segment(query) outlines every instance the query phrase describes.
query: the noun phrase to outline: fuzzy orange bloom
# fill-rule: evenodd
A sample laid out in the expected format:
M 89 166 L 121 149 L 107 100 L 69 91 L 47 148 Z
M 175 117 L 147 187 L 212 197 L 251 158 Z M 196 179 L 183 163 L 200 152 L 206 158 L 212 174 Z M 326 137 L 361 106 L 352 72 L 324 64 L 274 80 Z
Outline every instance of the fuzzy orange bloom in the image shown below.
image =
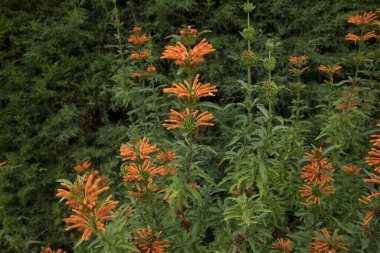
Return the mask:
M 272 245 L 272 250 L 276 250 L 279 253 L 291 253 L 293 251 L 292 244 L 290 240 L 286 240 L 283 238 L 279 238 L 275 240 Z
M 67 190 L 63 189 L 57 189 L 58 193 L 55 196 L 66 199 L 65 204 L 70 205 L 74 208 L 80 210 L 84 210 L 91 211 L 95 206 L 100 194 L 110 188 L 107 186 L 100 186 L 104 179 L 102 178 L 98 178 L 94 179 L 97 173 L 92 172 L 84 181 L 81 177 L 78 177 L 74 185 L 72 185 L 65 183 L 61 183 L 62 186 L 67 188 Z
M 136 32 L 141 32 L 142 30 L 142 28 L 140 27 L 134 27 L 133 30 L 133 32 L 138 33 Z
M 66 253 L 66 251 L 61 250 L 63 249 L 58 249 L 55 251 L 54 251 L 49 247 L 46 248 L 40 251 L 40 253 Z
M 302 185 L 299 190 L 301 198 L 302 197 L 303 198 L 307 197 L 306 202 L 305 200 L 306 203 L 310 202 L 314 202 L 314 204 L 321 204 L 321 196 L 324 195 L 329 195 L 334 193 L 335 189 L 333 186 L 327 186 L 323 187 L 323 185 L 319 185 L 312 187 L 308 185 Z
M 149 253 L 163 253 L 165 252 L 165 248 L 169 248 L 168 240 L 160 241 L 159 242 L 158 238 L 162 232 L 162 231 L 154 233 L 153 232 L 150 227 L 148 225 L 147 229 L 135 232 L 138 236 L 133 237 L 136 242 L 136 246 L 142 251 L 140 252 Z
M 359 175 L 362 170 L 361 168 L 355 165 L 356 166 L 352 167 L 347 165 L 342 167 L 342 171 L 343 171 L 351 176 L 355 177 Z
M 372 21 L 374 21 L 377 17 L 375 13 L 371 12 L 367 13 L 365 13 L 362 15 L 357 14 L 353 16 L 348 19 L 348 23 L 359 26 L 360 25 L 370 25 Z
M 85 213 L 75 209 L 71 209 L 77 215 L 72 215 L 68 218 L 63 219 L 66 223 L 70 223 L 74 224 L 64 229 L 67 231 L 76 228 L 78 231 L 83 232 L 81 240 L 87 241 L 91 235 L 95 231 L 105 231 L 104 222 L 109 219 L 115 218 L 115 215 L 109 215 L 109 212 L 116 208 L 116 205 L 120 202 L 114 201 L 109 202 L 112 196 L 111 195 L 105 200 L 110 203 L 105 204 L 101 204 L 99 208 L 90 213 Z
M 156 67 L 154 66 L 148 66 L 147 70 L 146 74 L 147 73 L 148 76 L 150 73 L 156 72 Z
M 326 229 L 325 228 L 318 232 L 319 237 L 313 237 L 313 242 L 311 242 L 309 247 L 310 249 L 310 253 L 336 253 L 338 249 L 339 250 L 348 251 L 348 249 L 346 245 L 342 243 L 342 237 L 340 236 L 335 236 L 331 237 Z
M 172 93 L 177 95 L 179 99 L 187 99 L 190 101 L 198 101 L 201 97 L 214 96 L 213 92 L 217 92 L 216 86 L 211 86 L 210 83 L 202 84 L 199 81 L 199 74 L 197 74 L 193 82 L 193 83 L 192 87 L 185 79 L 184 84 L 180 83 L 177 84 L 175 83 L 172 84 L 172 88 L 167 88 L 163 89 L 164 93 Z
M 350 41 L 354 41 L 355 43 L 360 42 L 366 41 L 372 38 L 376 38 L 377 36 L 375 32 L 376 31 L 370 31 L 372 32 L 368 32 L 362 36 L 358 36 L 352 33 L 348 33 L 346 36 L 346 40 Z
M 289 59 L 290 62 L 299 65 L 303 62 L 307 60 L 309 58 L 305 55 L 303 55 L 299 57 L 294 56 L 290 56 Z
M 142 165 L 140 165 L 132 164 L 125 167 L 125 172 L 126 170 L 127 175 L 123 177 L 123 181 L 126 183 L 130 183 L 136 181 L 141 181 L 152 182 L 153 178 L 156 174 L 163 175 L 167 174 L 166 173 L 166 169 L 162 166 L 158 167 L 153 167 L 151 161 L 147 160 L 145 160 Z
M 135 45 L 140 45 L 140 46 L 145 44 L 149 39 L 149 37 L 147 35 L 143 34 L 144 35 L 137 34 L 135 35 L 131 35 L 128 40 L 131 43 Z
M 195 35 L 199 32 L 198 31 L 197 29 L 182 29 L 181 31 L 180 29 L 180 34 L 181 36 L 190 35 Z
M 84 172 L 85 171 L 93 165 L 87 161 L 83 161 L 82 163 L 75 166 L 74 169 L 75 170 L 80 173 Z
M 133 59 L 139 60 L 141 59 L 148 58 L 150 56 L 150 52 L 145 50 L 141 51 L 140 53 L 136 51 L 131 51 L 131 53 L 130 57 Z
M 124 157 L 122 160 L 129 160 L 146 159 L 150 158 L 150 155 L 155 152 L 159 150 L 155 145 L 153 145 L 149 144 L 149 140 L 145 136 L 143 139 L 139 141 L 121 145 L 120 150 L 120 155 Z
M 171 150 L 168 150 L 166 153 L 162 151 L 156 156 L 156 159 L 162 161 L 162 162 L 167 163 L 171 161 L 176 158 L 176 154 Z
M 166 46 L 162 56 L 161 55 L 161 59 L 169 59 L 174 60 L 176 65 L 188 65 L 192 66 L 200 63 L 203 62 L 203 57 L 207 54 L 215 51 L 211 44 L 206 41 L 206 39 L 203 39 L 200 43 L 196 45 L 193 49 L 188 52 L 184 45 L 180 42 L 179 43 L 178 41 L 176 46 Z
M 330 66 L 320 65 L 319 69 L 321 72 L 325 72 L 329 74 L 332 73 L 334 73 L 339 70 L 343 68 L 342 66 L 335 64 L 334 66 Z
M 214 116 L 207 111 L 201 113 L 197 116 L 198 112 L 199 114 L 199 109 L 191 113 L 190 112 L 188 108 L 186 108 L 186 111 L 182 114 L 176 111 L 171 109 L 171 113 L 169 117 L 170 118 L 163 121 L 166 123 L 162 124 L 167 128 L 167 130 L 177 129 L 177 128 L 181 129 L 185 129 L 187 132 L 192 133 L 195 129 L 196 135 L 198 132 L 198 128 L 201 126 L 214 126 L 214 123 L 207 122 L 210 120 L 214 118 Z

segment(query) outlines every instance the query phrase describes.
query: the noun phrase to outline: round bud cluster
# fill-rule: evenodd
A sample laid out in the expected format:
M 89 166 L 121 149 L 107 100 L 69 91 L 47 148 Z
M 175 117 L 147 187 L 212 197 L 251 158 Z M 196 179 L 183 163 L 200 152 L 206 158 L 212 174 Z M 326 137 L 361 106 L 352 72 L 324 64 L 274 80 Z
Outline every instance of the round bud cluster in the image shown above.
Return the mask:
M 233 237 L 233 241 L 237 244 L 243 244 L 246 240 L 246 239 L 245 235 L 241 234 L 238 234 Z
M 290 88 L 297 90 L 300 90 L 302 87 L 303 86 L 301 82 L 292 82 L 294 83 L 290 83 L 289 87 L 290 85 Z
M 266 97 L 271 98 L 275 96 L 278 92 L 278 88 L 275 82 L 271 81 L 265 81 L 263 84 L 264 93 Z
M 253 11 L 255 7 L 254 6 L 252 3 L 245 3 L 243 6 L 243 8 L 244 12 L 249 13 Z
M 149 203 L 153 203 L 155 199 L 155 192 L 151 189 L 147 189 L 147 190 L 142 193 L 141 193 L 140 197 L 141 197 L 142 202 Z
M 375 217 L 380 217 L 380 206 L 376 206 L 374 209 Z
M 273 51 L 274 47 L 275 47 L 274 43 L 270 40 L 267 41 L 265 46 L 267 50 L 272 51 Z
M 192 222 L 187 220 L 182 220 L 181 223 L 181 227 L 186 230 L 189 230 L 192 226 Z
M 352 62 L 354 66 L 360 66 L 364 65 L 365 61 L 364 57 L 359 55 L 356 56 L 355 55 L 352 59 Z
M 254 28 L 250 26 L 244 29 L 242 34 L 244 39 L 247 41 L 251 42 L 255 38 L 256 32 Z
M 244 51 L 242 55 L 242 58 L 243 64 L 249 67 L 252 67 L 255 63 L 257 59 L 257 57 L 254 52 L 249 50 L 250 51 Z
M 121 27 L 121 23 L 120 19 L 115 19 L 113 22 L 113 23 L 116 28 L 120 28 Z
M 263 60 L 263 64 L 264 68 L 268 71 L 273 71 L 276 65 L 276 60 L 275 58 L 271 56 L 271 57 L 266 58 Z
M 196 122 L 196 118 L 192 115 L 190 115 L 184 119 L 183 124 L 184 129 L 187 134 L 193 134 L 195 131 L 197 127 Z
M 249 197 L 251 197 L 253 194 L 253 190 L 250 186 L 250 188 L 246 188 L 244 191 L 246 196 Z

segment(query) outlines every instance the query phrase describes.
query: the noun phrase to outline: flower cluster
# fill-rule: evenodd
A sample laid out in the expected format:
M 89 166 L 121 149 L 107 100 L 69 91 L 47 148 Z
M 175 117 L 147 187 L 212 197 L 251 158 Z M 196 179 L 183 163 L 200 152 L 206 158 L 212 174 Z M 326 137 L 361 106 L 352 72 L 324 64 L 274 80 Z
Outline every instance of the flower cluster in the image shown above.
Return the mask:
M 142 139 L 121 145 L 120 152 L 123 161 L 127 161 L 122 170 L 123 180 L 126 184 L 129 190 L 128 195 L 147 203 L 153 203 L 156 198 L 156 193 L 160 193 L 164 191 L 154 181 L 154 177 L 159 176 L 171 175 L 175 174 L 176 166 L 170 166 L 169 163 L 177 156 L 171 149 L 166 152 L 160 152 L 156 145 L 152 145 L 148 139 L 145 137 Z M 152 157 L 155 152 L 159 152 L 154 162 Z M 156 161 L 159 165 L 157 166 L 153 165 Z
M 347 22 L 353 25 L 358 26 L 361 28 L 361 34 L 363 35 L 357 35 L 352 33 L 348 33 L 346 36 L 346 40 L 348 41 L 352 41 L 356 43 L 361 43 L 369 40 L 372 38 L 376 38 L 378 35 L 374 32 L 376 31 L 372 31 L 366 32 L 364 35 L 364 31 L 367 26 L 379 25 L 380 21 L 376 19 L 378 18 L 377 17 L 376 13 L 370 12 L 369 13 L 365 13 L 362 15 L 357 14 L 351 17 L 347 20 Z
M 53 250 L 49 247 L 46 248 L 41 250 L 40 253 L 66 253 L 66 251 L 61 250 L 63 249 L 58 249 L 55 251 Z
M 149 41 L 149 37 L 145 34 L 142 34 L 142 28 L 140 27 L 134 27 L 133 30 L 133 34 L 129 37 L 128 41 L 134 45 L 135 49 L 131 51 L 130 58 L 135 61 L 139 62 L 140 69 L 132 73 L 132 77 L 139 78 L 137 79 L 141 80 L 146 77 L 149 77 L 152 73 L 156 72 L 156 67 L 151 64 L 152 63 L 151 52 L 148 50 L 144 49 L 144 45 Z
M 195 44 L 198 37 L 198 31 L 195 29 L 189 27 L 180 31 L 181 36 L 181 40 L 177 41 L 177 45 L 173 46 L 166 46 L 161 59 L 169 59 L 174 61 L 176 65 L 178 65 L 189 71 L 191 71 L 195 69 L 197 65 L 198 65 L 204 61 L 204 57 L 205 55 L 215 51 L 212 45 L 204 38 L 196 45 L 192 48 L 193 44 Z
M 308 58 L 306 55 L 303 55 L 298 57 L 294 56 L 290 56 L 288 61 L 296 66 L 291 68 L 288 70 L 296 76 L 296 77 L 300 77 L 309 67 L 303 67 L 303 66 L 306 62 Z
M 290 240 L 287 240 L 283 238 L 279 238 L 275 240 L 272 245 L 272 250 L 274 250 L 278 252 L 279 253 L 291 253 L 293 251 L 292 244 Z
M 334 172 L 334 170 L 332 167 L 332 163 L 328 162 L 327 158 L 323 154 L 323 150 L 320 146 L 320 148 L 316 150 L 312 150 L 311 153 L 307 153 L 303 156 L 308 160 L 306 165 L 302 168 L 301 173 L 301 177 L 306 184 L 300 187 L 299 191 L 302 198 L 306 198 L 305 202 L 301 204 L 309 208 L 313 205 L 321 205 L 321 196 L 326 195 L 333 194 L 335 190 L 334 186 L 329 184 L 334 181 L 330 174 Z
M 58 189 L 56 196 L 66 200 L 65 204 L 69 205 L 72 209 L 73 214 L 68 218 L 63 219 L 65 222 L 72 225 L 66 228 L 66 231 L 76 228 L 79 231 L 83 233 L 81 238 L 84 242 L 89 239 L 92 233 L 96 233 L 100 231 L 105 231 L 105 221 L 116 217 L 110 214 L 111 211 L 115 209 L 118 201 L 112 201 L 112 195 L 110 195 L 104 199 L 99 196 L 109 188 L 106 181 L 108 181 L 106 177 L 100 177 L 98 171 L 93 171 L 82 176 L 78 176 L 74 183 L 65 180 L 60 184 L 66 189 Z
M 327 73 L 327 74 L 329 78 L 328 80 L 325 80 L 325 83 L 332 85 L 334 84 L 334 73 L 342 69 L 343 67 L 337 64 L 336 64 L 332 66 L 326 66 L 322 64 L 321 64 L 319 68 L 320 71 L 323 72 Z
M 136 232 L 137 236 L 133 237 L 136 242 L 136 246 L 140 249 L 141 249 L 141 252 L 152 253 L 164 253 L 166 248 L 170 247 L 169 243 L 168 245 L 168 240 L 160 241 L 158 239 L 162 232 L 162 231 L 154 233 L 148 225 L 147 229 L 139 231 Z
M 195 136 L 198 136 L 200 126 L 213 126 L 215 123 L 208 122 L 215 117 L 207 111 L 204 112 L 194 109 L 199 99 L 203 97 L 214 96 L 214 93 L 218 91 L 215 86 L 214 86 L 209 83 L 202 84 L 199 80 L 200 76 L 198 73 L 192 82 L 185 79 L 183 83 L 173 83 L 172 87 L 163 89 L 164 93 L 174 93 L 179 99 L 184 101 L 186 109 L 182 113 L 172 109 L 169 118 L 165 120 L 163 125 L 169 130 L 176 129 L 180 129 L 185 133 L 189 135 L 195 134 Z M 162 59 L 171 59 L 175 60 L 177 65 L 184 65 L 188 67 L 192 67 L 194 70 L 197 63 L 203 62 L 203 56 L 208 53 L 216 51 L 211 45 L 204 39 L 190 51 L 188 51 L 179 40 L 177 47 L 167 46 L 163 54 Z M 181 30 L 181 36 L 195 36 L 196 39 L 197 29 L 188 29 L 186 30 Z
M 366 163 L 370 166 L 374 167 L 374 172 L 370 172 L 370 177 L 362 180 L 370 186 L 371 190 L 371 194 L 365 196 L 361 196 L 363 197 L 358 200 L 371 208 L 371 210 L 367 212 L 364 218 L 364 227 L 367 228 L 371 220 L 380 216 L 380 191 L 376 189 L 375 185 L 380 185 L 380 134 L 373 134 L 371 142 L 374 147 L 368 153 L 370 156 L 366 158 Z M 377 126 L 380 127 L 380 123 L 378 123 Z
M 326 228 L 321 229 L 323 230 L 316 232 L 317 237 L 313 237 L 313 241 L 309 244 L 310 253 L 334 253 L 339 252 L 338 250 L 344 251 L 348 251 L 348 250 L 347 246 L 343 243 L 342 242 L 342 236 L 335 235 L 331 236 L 330 235 Z

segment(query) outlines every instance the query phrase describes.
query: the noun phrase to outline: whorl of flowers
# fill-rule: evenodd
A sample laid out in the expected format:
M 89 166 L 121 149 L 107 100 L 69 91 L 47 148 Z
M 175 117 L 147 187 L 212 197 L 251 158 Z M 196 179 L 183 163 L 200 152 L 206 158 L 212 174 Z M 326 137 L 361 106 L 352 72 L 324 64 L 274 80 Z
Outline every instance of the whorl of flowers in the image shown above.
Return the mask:
M 334 253 L 342 251 L 348 251 L 348 249 L 347 245 L 342 242 L 342 236 L 336 235 L 330 236 L 330 235 L 326 228 L 321 229 L 323 230 L 316 232 L 317 236 L 313 237 L 313 241 L 309 244 L 310 253 Z
M 134 237 L 136 247 L 137 247 L 142 251 L 140 252 L 151 253 L 162 253 L 166 252 L 166 248 L 170 247 L 169 243 L 168 245 L 168 240 L 164 240 L 162 241 L 158 240 L 160 235 L 161 235 L 162 231 L 156 232 L 152 231 L 152 229 L 148 225 L 147 229 L 138 231 L 136 232 L 137 236 Z
M 335 190 L 334 186 L 329 184 L 334 181 L 331 175 L 334 171 L 332 167 L 332 163 L 327 160 L 323 153 L 323 149 L 321 147 L 310 152 L 312 153 L 306 153 L 303 157 L 307 159 L 307 164 L 302 168 L 301 173 L 301 177 L 305 183 L 299 190 L 301 198 L 306 198 L 305 202 L 301 203 L 303 206 L 309 207 L 312 205 L 321 205 L 321 199 L 324 195 L 328 195 L 333 194 Z
M 105 229 L 105 222 L 109 219 L 115 218 L 115 216 L 109 213 L 116 208 L 116 205 L 120 202 L 112 200 L 112 194 L 105 198 L 100 196 L 103 192 L 109 189 L 105 177 L 98 177 L 99 172 L 94 171 L 89 174 L 86 174 L 82 176 L 78 176 L 75 182 L 73 183 L 65 181 L 60 183 L 65 189 L 58 189 L 56 196 L 66 200 L 65 204 L 71 206 L 73 214 L 68 218 L 63 219 L 65 222 L 72 225 L 66 228 L 66 231 L 76 228 L 78 231 L 82 232 L 82 240 L 85 241 L 89 239 L 92 233 L 106 230 Z
M 380 194 L 379 187 L 375 187 L 380 185 L 380 133 L 371 135 L 372 140 L 370 141 L 374 147 L 368 152 L 369 156 L 365 159 L 367 164 L 372 167 L 374 167 L 374 171 L 370 173 L 370 177 L 362 180 L 370 186 L 371 192 L 369 195 L 363 196 L 358 200 L 371 208 L 366 214 L 364 218 L 364 228 L 368 228 L 370 221 L 380 216 Z M 380 130 L 380 121 L 377 125 Z

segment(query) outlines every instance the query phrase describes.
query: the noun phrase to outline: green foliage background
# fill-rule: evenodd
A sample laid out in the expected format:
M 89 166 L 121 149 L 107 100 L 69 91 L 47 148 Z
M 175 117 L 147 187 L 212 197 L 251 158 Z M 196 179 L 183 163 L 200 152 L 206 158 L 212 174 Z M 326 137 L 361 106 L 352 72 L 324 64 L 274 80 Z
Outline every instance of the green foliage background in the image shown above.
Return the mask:
M 51 0 L 47 1 L 37 0 L 24 1 L 1 0 L 0 8 L 0 161 L 6 161 L 8 166 L 0 168 L 0 252 L 37 252 L 41 246 L 48 245 L 70 248 L 72 238 L 64 230 L 63 218 L 67 215 L 55 196 L 57 185 L 56 180 L 60 178 L 73 178 L 72 168 L 77 160 L 88 159 L 105 173 L 117 176 L 119 163 L 116 158 L 119 145 L 138 132 L 150 132 L 149 124 L 165 118 L 168 103 L 155 110 L 155 101 L 148 102 L 150 117 L 132 113 L 140 108 L 136 101 L 138 95 L 113 81 L 114 73 L 112 67 L 117 56 L 115 50 L 108 46 L 117 44 L 114 36 L 115 30 L 112 24 L 112 2 L 103 0 Z M 303 98 L 311 108 L 320 100 L 315 95 L 324 77 L 316 70 L 319 64 L 334 64 L 338 62 L 346 67 L 350 52 L 344 37 L 348 29 L 347 18 L 353 14 L 371 11 L 380 7 L 377 0 L 358 1 L 336 0 L 274 0 L 258 1 L 251 21 L 260 34 L 253 47 L 259 51 L 268 37 L 282 43 L 276 55 L 278 61 L 277 78 L 282 85 L 287 85 L 288 55 L 307 54 L 310 58 L 310 70 L 303 78 L 304 82 L 312 88 L 306 90 Z M 118 1 L 121 19 L 124 24 L 123 34 L 125 39 L 134 25 L 142 26 L 145 32 L 153 36 L 153 55 L 159 56 L 168 42 L 164 37 L 178 32 L 180 26 L 185 24 L 213 31 L 207 37 L 217 50 L 201 68 L 208 81 L 216 85 L 220 91 L 212 101 L 222 106 L 243 100 L 243 92 L 236 80 L 245 78 L 245 69 L 240 62 L 240 55 L 246 46 L 238 33 L 245 24 L 245 17 L 240 6 L 246 1 L 228 0 L 213 1 L 173 0 L 156 0 L 136 1 Z M 213 148 L 221 154 L 230 136 L 223 130 L 232 124 L 233 111 L 230 115 L 215 114 L 219 126 L 209 130 L 203 139 L 205 143 L 213 143 Z M 169 85 L 176 77 L 168 62 L 156 61 L 159 85 Z M 291 93 L 282 91 L 276 109 L 281 116 L 288 117 Z M 312 109 L 308 112 L 308 119 L 314 126 L 310 139 L 316 138 L 321 126 L 315 117 L 316 111 Z M 208 172 L 218 178 L 223 178 L 223 166 Z M 359 151 L 353 151 L 353 155 L 365 154 L 368 147 L 366 138 Z M 371 118 L 380 119 L 380 110 L 372 110 Z M 379 81 L 379 66 L 376 66 L 372 79 Z M 162 128 L 154 131 L 156 136 L 168 135 Z M 265 74 L 261 69 L 255 69 L 258 79 Z M 212 140 L 213 135 L 218 137 L 218 143 Z M 373 94 L 372 100 L 376 101 L 378 94 Z M 338 79 L 347 78 L 341 74 Z M 379 108 L 378 102 L 373 105 Z

